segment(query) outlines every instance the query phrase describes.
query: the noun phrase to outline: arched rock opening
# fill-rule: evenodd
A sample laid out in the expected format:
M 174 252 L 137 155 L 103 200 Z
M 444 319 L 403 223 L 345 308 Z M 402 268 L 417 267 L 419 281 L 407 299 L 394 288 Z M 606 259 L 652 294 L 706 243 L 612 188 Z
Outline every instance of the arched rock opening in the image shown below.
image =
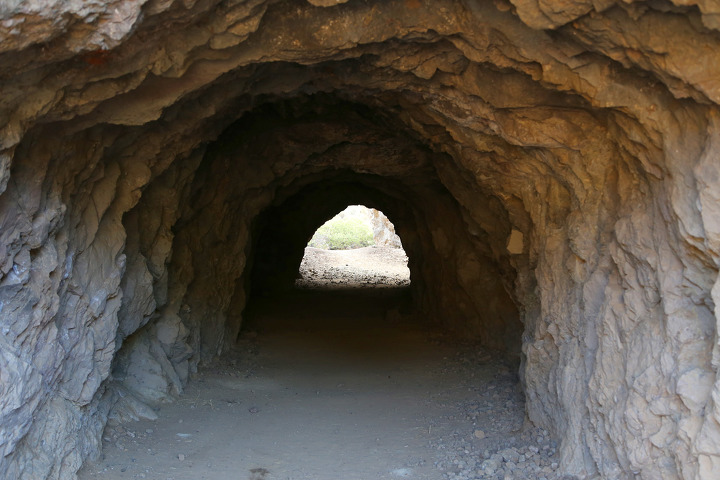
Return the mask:
M 126 388 L 149 401 L 165 401 L 180 391 L 198 362 L 219 355 L 235 338 L 251 281 L 249 268 L 263 234 L 262 214 L 308 194 L 334 201 L 333 187 L 352 184 L 358 194 L 393 212 L 413 253 L 419 303 L 431 316 L 438 308 L 452 312 L 451 326 L 499 347 L 506 345 L 504 330 L 521 316 L 524 386 L 529 420 L 551 431 L 561 442 L 561 470 L 582 476 L 709 479 L 720 467 L 717 301 L 720 254 L 718 13 L 710 3 L 650 2 L 560 5 L 520 1 L 475 2 L 117 1 L 76 9 L 76 2 L 39 2 L 0 10 L 0 119 L 0 305 L 2 380 L 0 395 L 0 475 L 9 478 L 71 478 L 84 458 L 96 454 L 103 424 Z M 506 248 L 512 229 L 523 234 L 522 251 Z M 446 290 L 428 279 L 438 275 L 449 282 Z
M 257 228 L 259 232 L 253 257 L 254 262 L 252 288 L 267 289 L 287 289 L 293 287 L 306 244 L 314 231 L 334 214 L 348 205 L 361 203 L 388 212 L 400 219 L 399 230 L 414 236 L 418 235 L 417 219 L 419 206 L 408 205 L 407 192 L 403 192 L 398 182 L 366 174 L 357 174 L 350 172 L 339 172 L 331 177 L 305 187 L 276 206 L 270 207 L 259 217 Z M 419 240 L 415 238 L 412 255 L 419 254 Z M 419 263 L 414 262 L 413 270 Z
M 236 339 L 246 298 L 251 291 L 279 290 L 292 287 L 306 241 L 314 229 L 332 212 L 351 202 L 378 205 L 398 220 L 398 228 L 413 259 L 409 267 L 418 280 L 414 298 L 426 314 L 443 319 L 450 326 L 484 338 L 489 347 L 517 351 L 520 328 L 517 312 L 505 288 L 510 288 L 511 279 L 504 279 L 484 238 L 467 233 L 462 210 L 433 172 L 433 162 L 444 158 L 411 139 L 373 123 L 374 113 L 361 106 L 320 96 L 263 106 L 231 126 L 205 155 L 188 196 L 192 199 L 174 227 L 176 245 L 185 241 L 193 259 L 203 259 L 192 267 L 195 274 L 183 299 L 199 331 L 200 355 L 216 355 Z M 248 175 L 246 169 L 232 166 L 258 162 L 258 176 Z M 472 272 L 461 269 L 474 261 Z M 267 173 L 285 168 L 285 175 Z
M 411 282 L 407 253 L 402 246 L 402 241 L 392 221 L 380 210 L 362 205 L 348 205 L 317 228 L 309 239 L 304 251 L 295 282 L 295 287 L 302 289 L 367 289 L 408 287 Z

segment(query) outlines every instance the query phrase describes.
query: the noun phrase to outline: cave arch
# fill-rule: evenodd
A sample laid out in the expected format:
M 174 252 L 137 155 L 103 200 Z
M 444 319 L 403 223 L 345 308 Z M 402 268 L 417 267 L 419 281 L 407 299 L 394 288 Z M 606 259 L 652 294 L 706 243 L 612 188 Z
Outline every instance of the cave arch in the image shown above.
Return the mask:
M 295 283 L 296 288 L 309 289 L 325 289 L 346 288 L 355 289 L 398 288 L 407 287 L 411 281 L 407 255 L 402 246 L 402 240 L 397 234 L 393 223 L 382 211 L 362 205 L 349 205 L 317 228 L 307 243 Z
M 396 125 L 387 112 L 326 95 L 302 96 L 293 99 L 275 100 L 261 104 L 228 127 L 204 152 L 193 181 L 187 192 L 186 209 L 174 227 L 175 243 L 188 246 L 186 262 L 192 259 L 195 277 L 209 280 L 186 284 L 183 299 L 191 317 L 183 321 L 196 326 L 199 358 L 209 358 L 231 347 L 242 323 L 242 313 L 252 292 L 292 288 L 306 240 L 325 217 L 351 203 L 363 203 L 387 212 L 396 222 L 410 260 L 409 265 L 414 281 L 413 298 L 420 311 L 432 318 L 442 318 L 445 326 L 482 340 L 488 347 L 518 355 L 521 326 L 517 307 L 507 291 L 512 281 L 504 247 L 491 246 L 485 228 L 510 230 L 507 215 L 497 201 L 488 196 L 486 214 L 471 220 L 437 175 L 435 163 L 447 158 L 445 154 L 435 152 Z M 465 233 L 468 220 L 476 224 L 472 233 Z M 445 285 L 443 292 L 428 287 L 433 283 Z
M 393 196 L 396 187 L 410 212 L 405 239 L 417 235 L 416 279 L 438 274 L 449 287 L 439 295 L 426 280 L 417 295 L 421 307 L 453 312 L 446 322 L 493 344 L 505 327 L 522 332 L 522 367 L 529 419 L 561 439 L 561 469 L 567 474 L 714 479 L 720 464 L 720 429 L 717 380 L 720 241 L 717 158 L 720 142 L 718 13 L 706 2 L 577 2 L 569 9 L 559 2 L 378 1 L 179 2 L 114 0 L 77 8 L 78 2 L 40 2 L 0 11 L 0 132 L 0 320 L 3 326 L 1 356 L 8 378 L 0 400 L 2 477 L 71 478 L 83 459 L 97 451 L 109 410 L 122 403 L 122 379 L 111 376 L 113 364 L 157 366 L 155 392 L 169 401 L 201 360 L 209 361 L 231 345 L 245 305 L 262 213 L 306 188 L 328 186 L 339 179 Z M 524 241 L 507 250 L 512 231 L 521 233 Z
M 477 294 L 475 308 L 464 291 L 451 292 L 438 290 L 443 284 L 449 291 L 457 280 L 455 271 L 444 271 L 438 267 L 446 263 L 433 241 L 433 231 L 456 228 L 462 223 L 460 208 L 440 185 L 432 185 L 436 195 L 421 195 L 398 182 L 378 176 L 345 171 L 332 173 L 330 177 L 307 185 L 292 193 L 279 194 L 277 203 L 258 216 L 255 229 L 258 233 L 252 258 L 265 257 L 271 261 L 261 265 L 253 264 L 250 290 L 258 288 L 270 291 L 293 288 L 294 283 L 307 240 L 322 222 L 349 204 L 363 204 L 387 213 L 389 217 L 394 219 L 397 231 L 403 240 L 413 281 L 411 285 L 412 298 L 417 308 L 430 318 L 443 318 L 447 326 L 464 332 L 470 337 L 479 336 L 490 346 L 517 356 L 521 328 L 518 319 L 517 311 L 505 293 L 506 304 L 502 304 L 502 280 L 497 269 L 486 259 L 488 276 L 485 284 L 475 285 Z M 455 305 L 464 299 L 469 308 L 464 312 Z M 501 309 L 494 310 L 493 299 L 497 299 Z M 464 263 L 468 260 L 456 258 L 450 262 Z M 455 215 L 449 214 L 454 203 Z M 482 288 L 494 289 L 490 293 Z M 453 254 L 445 252 L 446 257 Z
M 321 224 L 349 205 L 360 204 L 383 211 L 389 211 L 392 218 L 401 217 L 400 223 L 395 227 L 403 234 L 417 231 L 415 214 L 403 196 L 389 195 L 387 189 L 393 190 L 393 183 L 363 175 L 348 173 L 341 174 L 317 184 L 310 185 L 288 198 L 279 205 L 271 207 L 258 218 L 257 256 L 275 259 L 275 263 L 258 268 L 257 264 L 253 265 L 253 284 L 262 288 L 289 288 L 293 285 L 307 241 Z M 262 278 L 264 272 L 275 271 L 281 277 Z M 420 253 L 416 240 L 412 255 Z M 282 251 L 287 251 L 287 258 L 276 253 Z
M 369 208 L 364 205 L 347 205 L 345 209 L 336 213 L 333 217 L 328 219 L 317 229 L 309 240 L 307 245 L 318 248 L 335 249 L 354 249 L 373 245 L 386 244 L 401 248 L 402 244 L 400 237 L 394 234 L 394 225 L 384 213 L 376 209 Z M 328 243 L 328 232 L 324 232 L 325 228 L 330 226 L 332 222 L 346 219 L 347 217 L 362 221 L 366 228 L 361 231 L 353 231 L 347 242 Z M 384 230 L 380 231 L 381 225 L 385 225 Z

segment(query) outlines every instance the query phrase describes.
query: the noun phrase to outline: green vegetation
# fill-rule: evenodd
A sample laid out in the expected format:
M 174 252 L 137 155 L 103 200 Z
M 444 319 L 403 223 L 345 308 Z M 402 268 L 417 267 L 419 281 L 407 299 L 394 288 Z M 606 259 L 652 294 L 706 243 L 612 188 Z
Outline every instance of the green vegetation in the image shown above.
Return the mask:
M 373 234 L 369 225 L 361 219 L 356 217 L 347 217 L 343 218 L 335 217 L 319 227 L 308 244 L 309 247 L 334 250 L 344 250 L 365 247 L 369 246 L 373 244 Z

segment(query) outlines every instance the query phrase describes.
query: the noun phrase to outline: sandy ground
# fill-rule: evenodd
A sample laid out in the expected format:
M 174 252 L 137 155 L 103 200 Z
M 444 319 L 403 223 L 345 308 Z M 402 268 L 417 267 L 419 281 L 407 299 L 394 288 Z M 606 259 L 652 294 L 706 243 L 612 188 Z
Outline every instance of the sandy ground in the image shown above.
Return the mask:
M 365 287 L 381 288 L 406 286 L 410 284 L 410 272 L 407 266 L 408 259 L 403 249 L 374 246 L 350 250 L 325 250 L 307 247 L 300 268 L 301 278 L 297 281 L 297 285 L 302 288 L 319 288 L 342 289 Z
M 262 299 L 248 310 L 246 328 L 236 350 L 198 371 L 177 402 L 158 407 L 158 421 L 143 421 L 105 429 L 102 457 L 81 469 L 79 479 L 238 480 L 361 480 L 409 478 L 421 480 L 448 479 L 556 479 L 557 462 L 554 445 L 547 433 L 524 424 L 524 405 L 517 378 L 510 367 L 480 348 L 454 340 L 407 315 L 389 316 L 388 312 L 403 310 L 408 289 L 342 290 L 302 289 L 282 297 Z

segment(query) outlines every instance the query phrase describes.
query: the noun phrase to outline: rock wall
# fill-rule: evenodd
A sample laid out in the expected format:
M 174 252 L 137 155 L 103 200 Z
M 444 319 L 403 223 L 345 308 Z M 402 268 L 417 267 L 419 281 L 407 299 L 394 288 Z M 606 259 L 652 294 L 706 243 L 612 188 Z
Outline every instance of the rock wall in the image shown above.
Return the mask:
M 509 355 L 519 355 L 529 420 L 553 433 L 560 442 L 561 470 L 581 478 L 713 479 L 720 470 L 720 306 L 720 7 L 710 1 L 565 2 L 439 0 L 367 1 L 159 0 L 82 3 L 48 0 L 2 4 L 0 13 L 0 478 L 71 480 L 84 459 L 98 454 L 100 433 L 107 420 L 152 414 L 141 405 L 175 399 L 198 363 L 221 353 L 235 341 L 248 295 L 285 280 L 300 261 L 296 251 L 323 219 L 309 215 L 278 232 L 267 228 L 266 216 L 320 203 L 332 214 L 351 202 L 377 207 L 391 216 L 409 254 L 416 305 L 430 317 Z M 276 262 L 269 253 L 284 241 L 287 247 Z
M 396 234 L 394 225 L 391 222 L 382 212 L 376 209 L 371 209 L 371 222 L 373 233 L 373 238 L 376 246 L 385 246 L 395 248 L 402 248 L 402 243 L 400 237 Z

